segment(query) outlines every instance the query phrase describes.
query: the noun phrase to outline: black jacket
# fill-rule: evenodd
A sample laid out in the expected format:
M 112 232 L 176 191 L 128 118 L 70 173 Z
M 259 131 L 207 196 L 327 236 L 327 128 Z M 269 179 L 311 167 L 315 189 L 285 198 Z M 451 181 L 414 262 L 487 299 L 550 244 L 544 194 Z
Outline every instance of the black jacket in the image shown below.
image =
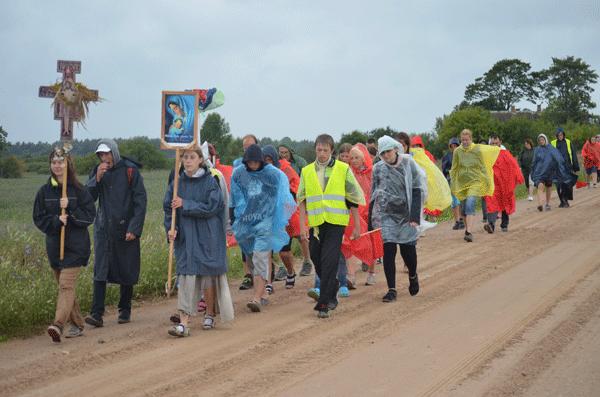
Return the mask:
M 98 201 L 98 213 L 94 225 L 94 244 L 95 252 L 94 281 L 104 281 L 125 285 L 132 285 L 137 283 L 140 270 L 140 238 L 142 234 L 146 211 L 147 197 L 142 177 L 138 169 L 139 164 L 133 161 L 123 157 L 111 168 L 105 172 L 100 182 L 96 182 L 97 165 L 92 171 L 87 185 L 93 198 Z M 137 238 L 131 241 L 124 241 L 127 232 L 133 233 Z
M 65 237 L 64 260 L 59 260 L 60 242 L 60 232 L 62 224 L 59 219 L 60 211 L 60 200 L 62 193 L 62 187 L 58 185 L 53 186 L 50 178 L 47 183 L 40 188 L 35 199 L 33 213 L 33 220 L 35 224 L 46 236 L 46 248 L 49 261 L 52 268 L 59 269 L 73 267 L 86 266 L 90 256 L 90 242 L 88 228 L 94 220 L 96 213 L 93 199 L 87 189 L 79 189 L 71 185 L 67 185 L 67 195 L 69 202 L 66 212 L 68 216 Z

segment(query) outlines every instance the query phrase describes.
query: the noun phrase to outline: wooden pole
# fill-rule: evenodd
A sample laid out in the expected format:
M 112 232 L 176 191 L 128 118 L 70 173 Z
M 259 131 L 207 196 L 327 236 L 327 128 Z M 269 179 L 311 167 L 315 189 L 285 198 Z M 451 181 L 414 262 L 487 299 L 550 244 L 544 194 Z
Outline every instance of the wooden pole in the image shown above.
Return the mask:
M 168 271 L 167 291 L 166 292 L 168 297 L 170 297 L 172 290 L 172 273 L 173 263 L 174 245 L 174 241 L 170 241 L 169 246 Z M 173 195 L 172 199 L 176 198 L 178 194 L 178 185 L 180 162 L 180 154 L 179 149 L 176 149 L 176 154 L 175 169 L 173 183 Z M 170 230 L 172 235 L 174 233 L 176 225 L 176 210 L 174 207 L 172 210 L 172 220 Z
M 67 198 L 67 181 L 68 165 L 67 158 L 65 155 L 64 162 L 64 168 L 62 182 L 62 193 L 61 198 Z M 59 256 L 60 260 L 64 260 L 64 249 L 66 229 L 64 225 L 61 227 L 60 242 L 60 254 Z M 61 207 L 61 214 L 62 216 L 66 215 L 66 209 Z

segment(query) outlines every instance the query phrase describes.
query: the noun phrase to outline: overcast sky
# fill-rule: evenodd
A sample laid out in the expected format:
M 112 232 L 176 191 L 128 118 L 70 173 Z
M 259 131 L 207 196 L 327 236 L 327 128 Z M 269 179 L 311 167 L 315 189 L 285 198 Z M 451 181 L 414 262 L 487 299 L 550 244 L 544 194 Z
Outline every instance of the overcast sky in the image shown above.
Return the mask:
M 217 87 L 225 93 L 225 105 L 217 111 L 229 122 L 234 137 L 252 133 L 260 137 L 310 139 L 325 131 L 337 138 L 344 132 L 390 126 L 395 129 L 416 132 L 431 131 L 437 117 L 449 112 L 462 100 L 465 86 L 490 68 L 498 59 L 517 58 L 531 63 L 533 70 L 548 67 L 552 57 L 577 56 L 600 72 L 600 0 L 545 1 L 265 1 L 19 1 L 3 2 L 0 20 L 0 124 L 9 134 L 9 141 L 53 141 L 59 138 L 59 122 L 52 119 L 51 99 L 38 98 L 38 87 L 56 82 L 60 75 L 55 72 L 57 59 L 82 60 L 82 74 L 76 77 L 90 88 L 97 88 L 105 102 L 91 106 L 87 129 L 76 127 L 75 138 L 160 136 L 161 91 Z M 600 106 L 600 85 L 596 84 L 593 98 Z

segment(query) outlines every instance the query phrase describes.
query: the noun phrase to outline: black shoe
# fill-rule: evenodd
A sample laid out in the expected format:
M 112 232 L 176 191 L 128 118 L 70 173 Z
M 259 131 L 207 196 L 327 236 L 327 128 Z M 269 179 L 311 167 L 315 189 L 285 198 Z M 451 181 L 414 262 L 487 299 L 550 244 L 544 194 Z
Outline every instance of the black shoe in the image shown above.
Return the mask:
M 484 230 L 488 232 L 489 234 L 493 234 L 495 229 L 494 225 L 489 223 L 488 222 L 485 226 L 484 224 Z
M 543 207 L 542 205 L 538 205 L 537 208 L 538 211 L 541 212 L 543 211 Z
M 389 289 L 382 299 L 383 300 L 381 301 L 386 303 L 395 301 L 397 298 L 397 291 L 394 289 Z
M 336 299 L 335 299 L 331 301 L 327 304 L 327 309 L 330 310 L 335 310 L 337 308 L 338 304 L 338 300 Z
M 317 303 L 313 309 L 313 310 L 318 311 L 328 311 L 328 305 Z
M 129 323 L 131 320 L 130 316 L 130 312 L 128 311 L 122 310 L 124 311 L 119 311 L 118 322 L 118 324 L 122 324 Z
M 453 227 L 452 226 L 452 230 L 460 230 L 460 222 L 456 221 Z
M 241 290 L 247 290 L 252 288 L 253 286 L 253 279 L 251 274 L 246 274 L 239 288 Z
M 103 327 L 103 320 L 101 316 L 98 316 L 91 314 L 87 316 L 84 321 L 88 324 L 98 328 Z
M 465 229 L 466 225 L 465 227 L 465 224 L 463 220 L 460 220 L 459 223 L 459 228 L 460 230 Z
M 411 296 L 415 296 L 419 291 L 419 286 L 418 275 L 413 276 L 415 277 L 409 277 L 409 283 L 410 281 L 409 287 L 408 289 Z
M 464 239 L 465 241 L 469 242 L 473 242 L 473 238 L 472 233 L 468 232 L 465 232 Z
M 562 200 L 558 206 L 558 208 L 564 208 L 564 203 Z
M 563 208 L 569 208 L 570 206 L 570 205 L 566 199 L 564 202 Z

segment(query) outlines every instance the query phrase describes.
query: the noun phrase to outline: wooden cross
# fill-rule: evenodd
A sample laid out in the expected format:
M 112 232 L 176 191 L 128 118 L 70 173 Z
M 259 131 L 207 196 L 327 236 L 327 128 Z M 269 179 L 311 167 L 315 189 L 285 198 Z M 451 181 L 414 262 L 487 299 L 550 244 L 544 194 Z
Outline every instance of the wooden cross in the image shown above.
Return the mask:
M 39 86 L 39 97 L 50 98 L 55 98 L 59 91 L 68 98 L 74 98 L 77 94 L 76 77 L 81 71 L 81 61 L 72 61 L 58 60 L 57 65 L 57 72 L 63 74 L 63 78 L 59 89 L 54 86 Z M 73 140 L 73 122 L 81 121 L 81 115 L 77 107 L 64 105 L 64 104 L 55 100 L 54 107 L 54 120 L 61 120 L 60 137 L 60 141 L 69 141 Z M 98 96 L 98 90 L 92 90 L 97 100 Z

